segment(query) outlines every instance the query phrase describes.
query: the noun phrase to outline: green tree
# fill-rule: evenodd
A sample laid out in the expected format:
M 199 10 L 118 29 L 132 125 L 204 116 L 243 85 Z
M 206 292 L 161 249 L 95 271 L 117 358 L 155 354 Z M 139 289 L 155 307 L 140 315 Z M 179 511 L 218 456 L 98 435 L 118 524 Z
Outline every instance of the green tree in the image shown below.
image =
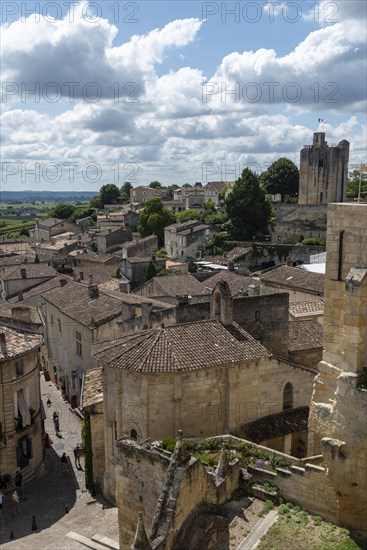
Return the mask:
M 121 199 L 123 203 L 126 203 L 130 201 L 131 195 L 131 191 L 133 188 L 132 184 L 129 182 L 125 182 L 121 187 L 120 192 L 121 190 Z
M 200 220 L 202 216 L 201 212 L 198 211 L 193 209 L 187 209 L 180 212 L 176 213 L 176 221 L 179 223 L 183 223 L 187 221 L 194 220 Z
M 228 231 L 233 239 L 247 239 L 259 232 L 264 233 L 271 218 L 272 211 L 270 203 L 265 198 L 265 192 L 260 188 L 259 179 L 256 173 L 245 167 L 240 178 L 236 181 L 232 191 L 228 196 L 225 202 L 226 211 L 229 219 L 228 226 Z
M 141 236 L 144 237 L 154 234 L 158 237 L 159 244 L 162 245 L 164 238 L 164 227 L 165 227 L 175 222 L 175 218 L 174 214 L 164 207 L 161 200 L 157 197 L 154 197 L 146 202 L 145 205 L 140 214 L 137 228 Z
M 353 170 L 348 176 L 347 192 L 347 196 L 351 198 L 357 198 L 359 191 L 359 187 L 361 184 L 361 189 L 360 194 L 362 198 L 367 194 L 367 173 L 362 173 L 360 174 L 359 170 Z
M 150 189 L 151 188 L 160 189 L 163 187 L 161 183 L 158 181 L 154 181 L 149 184 Z
M 190 184 L 186 182 L 186 184 L 185 182 L 182 186 L 182 188 L 189 188 L 192 186 Z
M 90 207 L 99 210 L 103 208 L 102 200 L 98 194 L 90 199 Z
M 294 197 L 297 196 L 299 188 L 299 171 L 297 166 L 290 160 L 286 158 L 280 158 L 269 166 L 267 170 L 262 173 L 260 177 L 260 182 L 268 194 L 281 194 L 281 200 L 284 201 L 286 195 Z
M 74 212 L 76 208 L 75 206 L 69 203 L 59 203 L 50 211 L 49 216 L 52 217 L 63 219 L 68 219 Z
M 121 202 L 120 191 L 118 187 L 114 184 L 106 184 L 101 187 L 99 194 L 103 206 L 106 204 L 117 204 Z
M 146 282 L 150 280 L 157 275 L 158 271 L 156 265 L 152 262 L 154 261 L 150 261 L 147 269 L 145 275 L 145 282 Z

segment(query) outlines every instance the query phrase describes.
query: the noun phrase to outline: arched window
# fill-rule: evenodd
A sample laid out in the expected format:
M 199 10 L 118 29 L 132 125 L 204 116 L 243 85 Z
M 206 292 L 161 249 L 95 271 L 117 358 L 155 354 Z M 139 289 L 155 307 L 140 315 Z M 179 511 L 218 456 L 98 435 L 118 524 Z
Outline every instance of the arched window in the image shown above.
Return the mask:
M 221 307 L 221 296 L 219 291 L 216 291 L 214 295 L 214 318 L 219 320 L 220 319 Z
M 293 385 L 288 382 L 285 386 L 283 392 L 283 410 L 293 408 Z
M 137 431 L 135 429 L 131 429 L 130 435 L 131 439 L 137 440 Z

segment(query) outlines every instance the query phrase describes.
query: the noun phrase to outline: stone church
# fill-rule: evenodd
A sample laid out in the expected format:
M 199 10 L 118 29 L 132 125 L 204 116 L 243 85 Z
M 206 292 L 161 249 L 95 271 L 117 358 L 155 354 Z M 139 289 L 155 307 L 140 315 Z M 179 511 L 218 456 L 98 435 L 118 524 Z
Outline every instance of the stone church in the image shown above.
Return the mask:
M 97 484 L 102 485 L 105 496 L 115 502 L 115 442 L 125 434 L 139 441 L 149 438 L 153 440 L 174 437 L 179 429 L 183 429 L 187 437 L 208 437 L 225 433 L 249 437 L 254 433 L 254 441 L 261 442 L 275 449 L 296 455 L 306 453 L 308 407 L 316 370 L 273 357 L 268 350 L 233 321 L 233 302 L 227 282 L 219 282 L 213 290 L 211 309 L 211 319 L 146 330 L 97 344 L 93 347 L 93 355 L 102 370 L 104 423 L 97 431 L 104 430 L 105 461 L 95 473 Z M 256 421 L 266 418 L 267 431 L 259 440 Z M 91 437 L 101 441 L 101 436 L 94 432 Z

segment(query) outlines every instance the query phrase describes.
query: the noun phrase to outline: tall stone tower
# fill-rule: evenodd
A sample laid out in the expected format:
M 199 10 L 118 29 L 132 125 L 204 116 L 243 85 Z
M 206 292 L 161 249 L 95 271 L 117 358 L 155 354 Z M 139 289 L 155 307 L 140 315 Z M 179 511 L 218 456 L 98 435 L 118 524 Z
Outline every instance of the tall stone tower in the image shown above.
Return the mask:
M 313 144 L 304 146 L 300 153 L 299 204 L 325 204 L 333 202 L 344 202 L 346 198 L 346 192 L 348 171 L 349 149 L 349 141 L 343 140 L 336 146 L 329 147 L 325 139 L 325 133 L 321 132 L 316 132 L 313 137 Z
M 337 522 L 353 528 L 367 530 L 367 390 L 365 384 L 361 384 L 361 375 L 367 380 L 367 205 L 345 203 L 328 205 L 327 248 L 327 263 L 325 285 L 324 344 L 323 360 L 319 364 L 319 373 L 315 378 L 313 394 L 310 407 L 308 448 L 310 455 L 322 454 L 327 467 L 327 474 L 334 487 L 337 498 Z

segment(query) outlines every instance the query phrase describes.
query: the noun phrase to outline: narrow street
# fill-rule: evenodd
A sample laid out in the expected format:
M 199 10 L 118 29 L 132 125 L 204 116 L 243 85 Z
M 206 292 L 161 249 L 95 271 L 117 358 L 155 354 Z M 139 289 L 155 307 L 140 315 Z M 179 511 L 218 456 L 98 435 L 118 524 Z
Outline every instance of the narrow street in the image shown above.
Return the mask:
M 12 508 L 11 495 L 8 491 L 3 504 L 2 517 L 0 521 L 0 543 L 3 548 L 22 550 L 78 550 L 85 549 L 84 545 L 66 536 L 68 532 L 73 531 L 89 538 L 98 533 L 118 541 L 117 509 L 98 496 L 95 500 L 85 488 L 84 467 L 84 459 L 81 457 L 81 470 L 75 466 L 73 450 L 77 444 L 81 442 L 81 420 L 69 409 L 69 404 L 64 401 L 60 391 L 50 382 L 46 382 L 41 374 L 41 391 L 46 413 L 45 428 L 53 443 L 45 455 L 44 464 L 45 470 L 42 475 L 25 486 L 26 500 L 21 501 L 19 507 L 19 515 L 15 515 Z M 61 439 L 56 436 L 53 421 L 53 411 L 59 412 Z M 68 457 L 68 471 L 62 474 L 60 459 L 64 451 Z M 49 396 L 53 405 L 49 408 L 45 407 Z M 34 516 L 37 530 L 32 531 Z M 11 531 L 15 540 L 10 540 Z

